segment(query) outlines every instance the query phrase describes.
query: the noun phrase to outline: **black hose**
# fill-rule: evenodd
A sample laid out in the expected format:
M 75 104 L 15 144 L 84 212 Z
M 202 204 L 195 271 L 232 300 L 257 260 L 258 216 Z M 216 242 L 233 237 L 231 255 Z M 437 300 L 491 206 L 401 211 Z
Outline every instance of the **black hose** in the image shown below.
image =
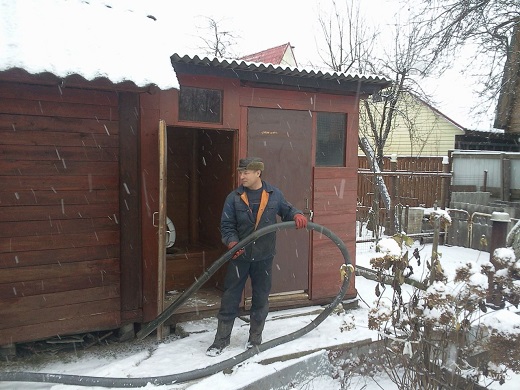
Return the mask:
M 254 348 L 249 349 L 238 355 L 210 366 L 181 373 L 155 377 L 129 378 L 116 378 L 85 376 L 64 374 L 25 372 L 0 372 L 0 382 L 40 382 L 79 386 L 97 386 L 111 388 L 130 388 L 143 387 L 150 383 L 156 385 L 163 385 L 186 382 L 212 375 L 236 365 L 261 352 L 282 344 L 296 339 L 308 333 L 325 320 L 344 297 L 348 288 L 353 269 L 348 251 L 343 241 L 330 230 L 312 222 L 308 222 L 307 229 L 311 229 L 327 237 L 337 245 L 343 256 L 346 267 L 344 278 L 339 292 L 332 302 L 312 321 L 306 326 L 292 333 L 264 343 Z M 145 332 L 141 333 L 141 337 L 145 337 L 170 317 L 174 310 L 179 306 L 192 294 L 199 289 L 210 276 L 232 257 L 237 249 L 230 249 L 225 253 L 206 270 L 203 275 L 157 318 L 147 325 Z M 238 243 L 236 247 L 241 248 L 264 235 L 278 230 L 295 228 L 295 222 L 283 222 L 260 229 Z

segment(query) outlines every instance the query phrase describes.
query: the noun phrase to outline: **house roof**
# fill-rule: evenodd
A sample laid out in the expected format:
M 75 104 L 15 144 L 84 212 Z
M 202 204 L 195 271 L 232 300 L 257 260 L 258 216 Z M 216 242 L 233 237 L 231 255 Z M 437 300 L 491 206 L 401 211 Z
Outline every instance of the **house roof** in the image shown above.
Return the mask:
M 285 43 L 285 44 L 264 50 L 257 53 L 252 54 L 241 57 L 240 60 L 252 62 L 264 63 L 268 63 L 276 65 L 283 65 L 282 61 L 283 61 L 285 55 L 288 50 L 292 58 L 296 67 L 298 66 L 296 60 L 292 51 L 292 47 L 290 43 Z
M 433 106 L 429 103 L 427 102 L 416 94 L 409 92 L 414 98 L 420 101 L 430 109 L 438 115 L 442 117 L 447 121 L 451 123 L 456 127 L 463 131 L 466 131 L 466 128 L 459 124 L 449 117 Z
M 459 135 L 455 135 L 455 149 L 468 150 L 486 150 L 512 152 L 520 152 L 520 140 L 517 134 L 507 133 L 488 132 L 478 131 L 466 131 L 465 134 Z
M 520 132 L 520 125 L 518 129 L 513 129 L 514 116 L 516 107 L 516 113 L 520 108 L 520 23 L 517 23 L 514 29 L 510 47 L 509 55 L 504 66 L 504 70 L 500 93 L 497 106 L 494 127 L 508 131 Z M 517 114 L 516 122 L 519 123 L 520 121 Z
M 202 58 L 195 56 L 191 57 L 186 55 L 172 54 L 171 62 L 177 74 L 192 74 L 217 76 L 238 79 L 244 84 L 260 87 L 280 88 L 351 95 L 370 95 L 390 85 L 390 81 L 380 77 L 355 75 L 335 72 L 331 73 L 319 71 L 277 66 L 269 64 L 247 62 L 240 60 L 230 60 Z
M 0 1 L 0 73 L 8 76 L 14 72 L 30 75 L 48 75 L 67 80 L 71 77 L 90 81 L 95 80 L 120 85 L 133 85 L 139 87 L 155 85 L 162 89 L 178 88 L 178 81 L 169 61 L 172 51 L 158 41 L 159 31 L 154 17 L 128 8 L 121 2 L 100 2 L 76 0 L 25 0 L 23 1 Z

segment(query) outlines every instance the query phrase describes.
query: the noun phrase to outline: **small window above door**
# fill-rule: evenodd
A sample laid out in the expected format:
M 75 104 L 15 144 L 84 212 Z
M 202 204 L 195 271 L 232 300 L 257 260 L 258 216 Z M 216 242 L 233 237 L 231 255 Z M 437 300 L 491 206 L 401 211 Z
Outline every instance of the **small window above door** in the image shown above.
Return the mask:
M 346 122 L 346 114 L 342 113 L 337 113 L 317 112 L 317 125 L 316 160 L 316 167 L 322 166 L 341 167 L 345 166 L 345 144 Z
M 188 121 L 210 123 L 222 123 L 222 91 L 218 90 L 201 88 L 187 87 L 181 86 L 179 97 L 179 121 Z

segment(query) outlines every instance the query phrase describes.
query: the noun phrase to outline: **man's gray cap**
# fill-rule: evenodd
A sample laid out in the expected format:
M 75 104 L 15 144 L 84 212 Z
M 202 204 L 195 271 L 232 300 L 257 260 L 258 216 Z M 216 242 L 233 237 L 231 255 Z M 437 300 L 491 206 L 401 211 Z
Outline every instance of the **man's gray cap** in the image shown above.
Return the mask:
M 262 159 L 257 157 L 246 157 L 248 158 L 240 159 L 239 163 L 238 170 L 251 170 L 255 171 L 258 170 L 263 171 L 264 169 L 264 164 Z

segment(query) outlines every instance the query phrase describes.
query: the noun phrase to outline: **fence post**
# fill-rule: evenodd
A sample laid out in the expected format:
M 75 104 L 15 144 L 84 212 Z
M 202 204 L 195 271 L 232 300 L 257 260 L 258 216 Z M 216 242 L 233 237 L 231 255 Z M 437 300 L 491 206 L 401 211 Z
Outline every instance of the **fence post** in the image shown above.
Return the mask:
M 449 177 L 442 177 L 441 180 L 441 195 L 440 206 L 442 209 L 446 209 L 448 207 L 447 202 L 447 191 L 449 187 L 450 179 Z M 445 173 L 449 173 L 449 163 L 448 158 L 447 156 L 443 156 L 442 161 L 442 172 Z
M 389 215 L 389 222 L 388 227 L 389 231 L 389 235 L 392 235 L 396 233 L 396 216 L 395 218 L 397 199 L 397 176 L 392 174 L 389 179 L 390 181 L 390 188 L 391 206 L 389 210 L 388 209 Z M 391 154 L 390 163 L 390 172 L 397 172 L 397 154 Z
M 510 201 L 511 187 L 511 163 L 510 159 L 506 158 L 502 158 L 501 163 L 502 161 L 501 171 L 502 169 L 502 200 L 506 201 Z
M 506 245 L 506 239 L 508 231 L 508 225 L 511 220 L 509 214 L 505 212 L 493 212 L 490 220 L 492 223 L 491 242 L 489 247 L 490 249 L 490 258 L 493 263 L 493 253 L 495 249 L 505 247 Z
M 406 232 L 408 232 L 409 226 L 409 210 L 410 206 L 408 205 L 405 206 L 404 218 L 404 222 L 402 227 L 401 230 L 403 230 Z
M 430 285 L 434 284 L 436 277 L 436 268 L 439 257 L 438 254 L 438 250 L 440 230 L 440 214 L 436 213 L 437 209 L 437 205 L 435 202 L 434 207 L 434 211 L 433 215 L 434 219 L 434 233 L 432 247 L 431 265 L 430 272 Z
M 500 268 L 499 264 L 495 261 L 494 256 L 495 249 L 507 246 L 506 245 L 506 239 L 508 231 L 508 225 L 510 221 L 510 217 L 508 213 L 502 212 L 493 212 L 491 217 L 492 225 L 491 241 L 489 246 L 490 252 L 490 260 L 495 268 L 495 274 Z M 502 299 L 501 286 L 494 281 L 494 273 L 488 276 L 488 292 L 486 301 L 496 307 L 502 307 Z

